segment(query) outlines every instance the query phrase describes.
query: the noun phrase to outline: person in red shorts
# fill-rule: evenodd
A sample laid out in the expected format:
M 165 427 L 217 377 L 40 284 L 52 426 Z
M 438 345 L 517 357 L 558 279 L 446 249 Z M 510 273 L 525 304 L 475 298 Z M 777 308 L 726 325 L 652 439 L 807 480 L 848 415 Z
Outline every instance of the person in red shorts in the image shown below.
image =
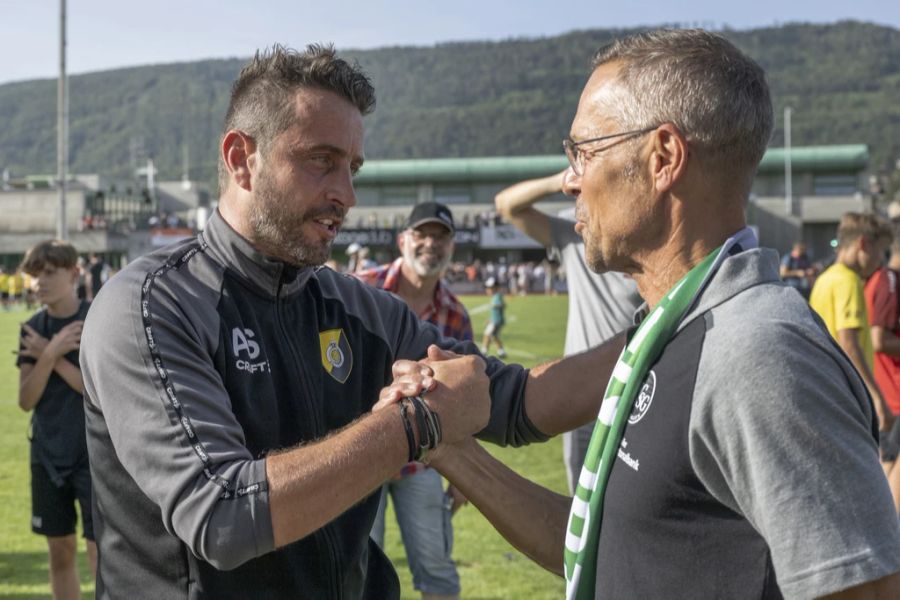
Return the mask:
M 894 415 L 900 414 L 900 295 L 900 236 L 900 224 L 893 223 L 894 239 L 891 245 L 891 254 L 888 264 L 875 272 L 865 285 L 864 292 L 867 305 L 874 356 L 874 374 L 877 384 L 882 392 L 886 405 Z
M 900 413 L 900 222 L 894 221 L 892 227 L 894 236 L 887 265 L 877 270 L 868 280 L 864 289 L 874 353 L 874 376 L 888 410 L 896 416 Z M 896 510 L 900 513 L 900 470 L 897 466 L 897 458 L 900 453 L 900 420 L 895 420 L 890 432 L 883 436 L 880 444 L 883 466 L 887 475 Z

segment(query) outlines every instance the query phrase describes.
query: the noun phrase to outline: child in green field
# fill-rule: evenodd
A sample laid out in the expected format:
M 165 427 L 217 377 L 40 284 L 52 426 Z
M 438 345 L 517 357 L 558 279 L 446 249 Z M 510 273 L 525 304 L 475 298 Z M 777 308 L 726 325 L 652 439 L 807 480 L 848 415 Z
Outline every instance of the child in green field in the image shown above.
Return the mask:
M 485 329 L 483 337 L 483 341 L 481 349 L 482 354 L 487 354 L 490 348 L 491 342 L 495 342 L 498 348 L 498 356 L 502 358 L 507 356 L 500 337 L 500 332 L 505 322 L 504 314 L 505 310 L 505 303 L 502 291 L 496 284 L 495 278 L 488 278 L 485 284 L 487 294 L 492 296 L 491 305 L 491 318 Z
M 32 420 L 31 461 L 32 531 L 46 537 L 48 543 L 50 582 L 54 598 L 79 598 L 80 594 L 76 563 L 76 504 L 80 505 L 83 531 L 92 573 L 96 571 L 96 555 L 91 515 L 91 483 L 86 442 L 83 397 L 83 385 L 79 363 L 79 350 L 82 327 L 89 304 L 76 296 L 78 274 L 76 249 L 64 241 L 50 240 L 39 244 L 27 251 L 21 270 L 35 278 L 38 299 L 45 306 L 22 325 L 17 363 L 20 370 L 19 405 L 24 411 L 34 411 Z

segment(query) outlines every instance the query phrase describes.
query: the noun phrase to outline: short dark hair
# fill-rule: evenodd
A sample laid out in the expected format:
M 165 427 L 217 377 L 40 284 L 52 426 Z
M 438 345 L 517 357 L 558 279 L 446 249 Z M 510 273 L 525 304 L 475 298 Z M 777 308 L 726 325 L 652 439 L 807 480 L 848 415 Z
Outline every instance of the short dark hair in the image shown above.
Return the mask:
M 615 41 L 599 50 L 594 57 L 593 67 L 616 61 L 623 62 L 617 78 L 627 96 L 613 100 L 615 105 L 609 107 L 611 113 L 625 129 L 639 129 L 671 122 L 700 150 L 726 164 L 745 171 L 745 187 L 748 193 L 758 165 L 770 139 L 774 121 L 774 114 L 768 85 L 762 68 L 721 35 L 698 29 L 662 29 L 635 34 Z
M 293 97 L 300 88 L 314 88 L 333 92 L 348 100 L 364 115 L 373 111 L 376 103 L 374 87 L 357 63 L 351 64 L 337 56 L 333 45 L 309 44 L 303 53 L 277 44 L 271 48 L 257 52 L 251 61 L 243 68 L 232 86 L 231 96 L 224 123 L 223 134 L 235 129 L 243 131 L 253 137 L 264 153 L 274 138 L 289 127 L 294 116 Z M 220 155 L 219 162 L 219 179 L 220 193 L 227 187 L 227 171 Z
M 56 268 L 71 269 L 77 266 L 78 254 L 73 245 L 62 240 L 53 239 L 42 242 L 32 247 L 27 251 L 20 267 L 22 271 L 32 276 L 36 276 L 45 269 L 48 265 Z

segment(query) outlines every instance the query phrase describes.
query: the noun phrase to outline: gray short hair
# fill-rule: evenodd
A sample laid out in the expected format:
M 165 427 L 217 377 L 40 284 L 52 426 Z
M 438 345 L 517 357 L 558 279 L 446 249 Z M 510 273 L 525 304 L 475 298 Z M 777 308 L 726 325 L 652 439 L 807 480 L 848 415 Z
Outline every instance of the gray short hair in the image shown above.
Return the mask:
M 670 30 L 664 29 L 637 34 L 617 40 L 599 50 L 594 57 L 593 68 L 615 61 L 623 62 L 617 78 L 626 97 L 616 99 L 609 111 L 625 129 L 637 129 L 671 122 L 705 155 L 721 159 L 727 164 L 748 171 L 747 189 L 771 137 L 774 118 L 769 90 L 763 69 L 722 36 L 698 29 Z
M 293 98 L 297 91 L 304 88 L 314 88 L 333 92 L 348 100 L 364 115 L 373 111 L 375 106 L 375 91 L 369 79 L 357 64 L 351 64 L 337 56 L 333 46 L 313 44 L 307 46 L 305 51 L 301 52 L 275 44 L 272 48 L 257 52 L 253 58 L 241 71 L 233 86 L 222 135 L 233 129 L 240 130 L 253 137 L 263 152 L 267 151 L 271 141 L 291 125 L 294 118 Z M 221 193 L 227 186 L 228 173 L 220 156 L 219 161 L 219 184 Z

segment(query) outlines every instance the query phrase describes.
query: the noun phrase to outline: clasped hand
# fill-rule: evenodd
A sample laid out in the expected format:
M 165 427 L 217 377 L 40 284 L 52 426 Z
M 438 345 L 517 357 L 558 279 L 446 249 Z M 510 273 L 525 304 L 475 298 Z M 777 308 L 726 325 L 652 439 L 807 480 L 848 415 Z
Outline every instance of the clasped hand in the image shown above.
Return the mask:
M 443 443 L 451 444 L 476 433 L 487 425 L 490 414 L 489 379 L 486 374 L 484 360 L 475 355 L 461 355 L 441 349 L 435 345 L 428 347 L 427 357 L 421 361 L 399 360 L 392 367 L 394 381 L 382 391 L 373 411 L 383 410 L 395 404 L 405 397 L 425 394 L 424 399 L 428 406 L 440 416 L 443 432 Z
M 21 348 L 19 352 L 21 356 L 29 357 L 37 360 L 46 352 L 56 360 L 68 353 L 79 348 L 81 335 L 83 327 L 83 321 L 78 320 L 66 325 L 49 340 L 41 335 L 33 328 L 27 324 L 23 324 L 24 335 L 20 338 Z

